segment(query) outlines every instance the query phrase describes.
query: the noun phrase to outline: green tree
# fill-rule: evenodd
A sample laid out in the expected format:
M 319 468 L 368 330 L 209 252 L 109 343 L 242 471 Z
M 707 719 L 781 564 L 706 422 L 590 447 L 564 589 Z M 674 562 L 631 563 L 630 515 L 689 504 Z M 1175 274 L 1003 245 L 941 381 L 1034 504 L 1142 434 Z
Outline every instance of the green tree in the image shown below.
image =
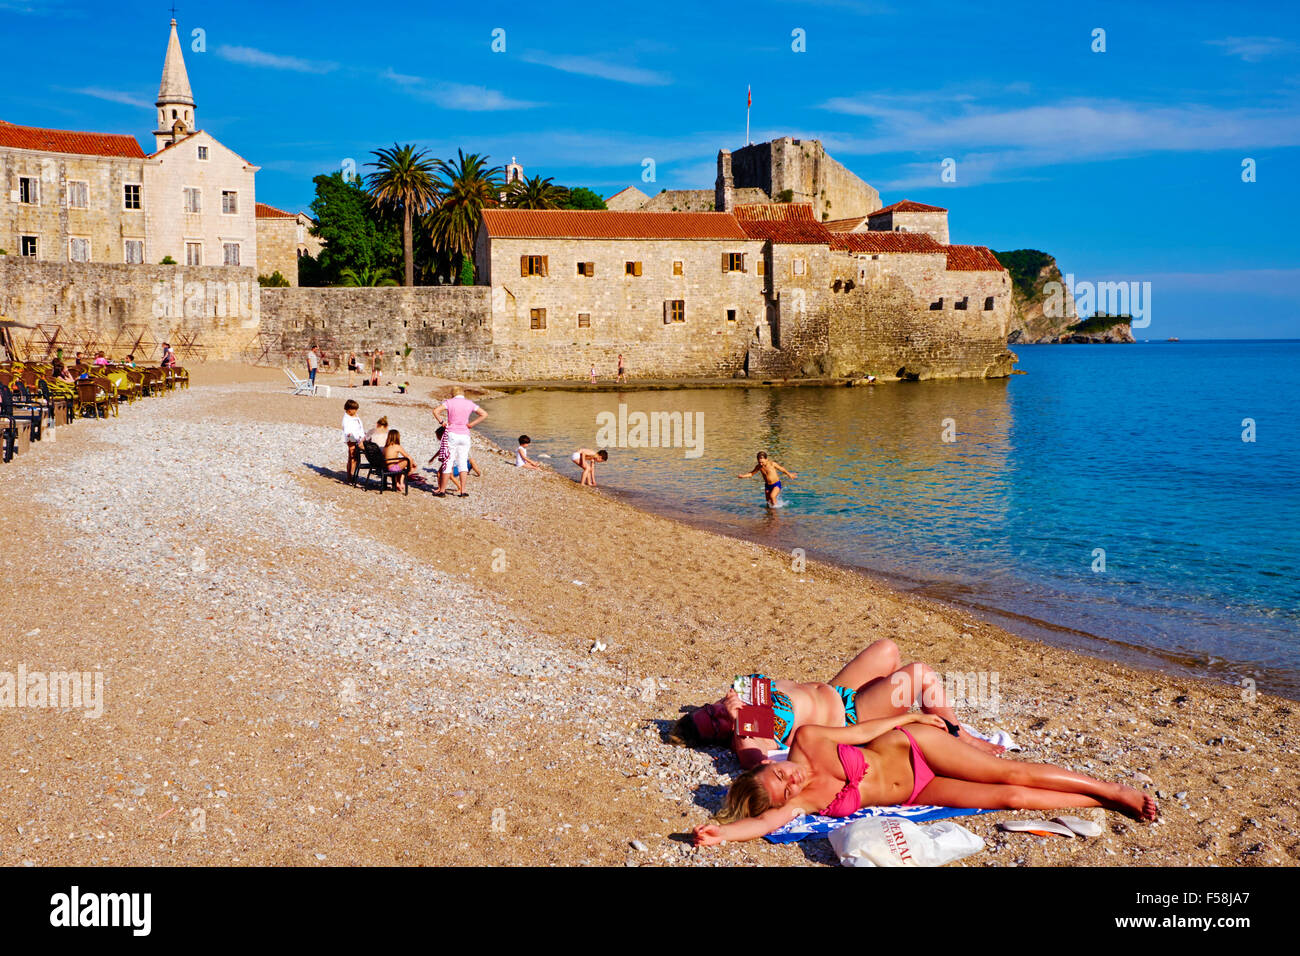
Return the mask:
M 576 187 L 568 189 L 568 197 L 560 208 L 576 210 L 607 210 L 606 202 L 596 192 L 586 187 Z
M 339 284 L 348 287 L 383 287 L 400 285 L 397 281 L 391 277 L 386 269 L 360 269 L 346 268 L 341 271 Z
M 424 214 L 438 199 L 435 161 L 429 158 L 424 150 L 417 150 L 411 145 L 399 146 L 395 143 L 393 148 L 382 148 L 373 152 L 377 161 L 366 164 L 378 170 L 367 177 L 367 187 L 377 206 L 382 209 L 400 211 L 402 222 L 403 253 L 405 286 L 414 286 L 413 219 Z
M 279 270 L 275 270 L 271 275 L 258 275 L 259 286 L 266 288 L 282 288 L 289 287 L 290 283 L 282 274 Z
M 483 209 L 498 206 L 503 186 L 501 167 L 489 167 L 487 157 L 479 154 L 465 154 L 459 149 L 457 159 L 453 161 L 438 160 L 437 186 L 440 197 L 430 216 L 430 235 L 434 249 L 459 259 L 462 263 L 467 259 L 472 261 L 475 238 Z
M 511 208 L 537 210 L 551 210 L 563 208 L 568 198 L 568 190 L 554 184 L 552 179 L 535 176 L 514 181 L 507 187 L 505 195 L 505 205 Z
M 312 215 L 316 222 L 312 233 L 325 241 L 321 253 L 313 260 L 306 256 L 300 259 L 300 284 L 335 285 L 342 283 L 342 270 L 350 268 L 356 271 L 379 269 L 389 270 L 401 262 L 402 244 L 399 225 L 393 218 L 381 215 L 358 180 L 344 177 L 341 172 L 314 177 L 316 195 L 311 205 Z

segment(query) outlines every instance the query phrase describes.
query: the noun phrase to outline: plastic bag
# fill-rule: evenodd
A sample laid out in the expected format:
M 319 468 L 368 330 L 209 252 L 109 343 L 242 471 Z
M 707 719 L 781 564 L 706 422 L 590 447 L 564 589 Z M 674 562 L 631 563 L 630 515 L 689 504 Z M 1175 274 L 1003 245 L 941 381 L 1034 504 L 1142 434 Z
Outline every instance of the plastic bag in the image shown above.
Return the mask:
M 983 849 L 985 844 L 980 836 L 951 821 L 942 821 L 928 825 L 920 825 L 901 817 L 868 817 L 833 831 L 828 838 L 844 866 L 881 867 L 920 866 L 939 866 L 970 855 Z

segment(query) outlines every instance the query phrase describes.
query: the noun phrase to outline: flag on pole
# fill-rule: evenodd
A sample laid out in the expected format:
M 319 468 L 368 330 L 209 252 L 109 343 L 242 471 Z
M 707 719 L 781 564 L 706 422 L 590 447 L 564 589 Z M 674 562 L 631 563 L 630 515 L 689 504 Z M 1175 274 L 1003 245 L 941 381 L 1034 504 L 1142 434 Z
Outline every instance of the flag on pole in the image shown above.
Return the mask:
M 747 85 L 747 108 L 752 107 L 752 88 Z

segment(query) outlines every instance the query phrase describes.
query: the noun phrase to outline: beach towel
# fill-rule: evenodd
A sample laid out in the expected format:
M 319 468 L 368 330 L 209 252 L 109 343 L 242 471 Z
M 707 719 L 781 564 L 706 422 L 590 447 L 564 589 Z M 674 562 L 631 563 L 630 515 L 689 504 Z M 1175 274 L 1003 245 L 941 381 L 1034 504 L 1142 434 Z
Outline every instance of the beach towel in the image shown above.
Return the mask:
M 800 816 L 764 838 L 769 842 L 779 844 L 798 842 L 809 837 L 828 837 L 831 832 L 849 824 L 870 817 L 900 817 L 916 823 L 920 823 L 947 818 L 997 812 L 993 810 L 931 806 L 899 806 L 865 807 L 846 817 L 831 817 L 814 814 Z

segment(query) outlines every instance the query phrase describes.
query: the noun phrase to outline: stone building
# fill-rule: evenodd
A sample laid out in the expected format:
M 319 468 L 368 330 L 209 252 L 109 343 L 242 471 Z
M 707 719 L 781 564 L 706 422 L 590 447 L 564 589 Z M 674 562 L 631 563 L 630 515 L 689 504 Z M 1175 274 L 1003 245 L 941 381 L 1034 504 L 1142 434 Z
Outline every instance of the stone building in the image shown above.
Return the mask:
M 319 256 L 324 243 L 310 231 L 315 224 L 313 219 L 305 213 L 293 213 L 259 202 L 255 207 L 258 258 L 257 265 L 259 275 L 269 276 L 278 271 L 293 286 L 299 285 L 298 274 L 299 260 L 303 255 Z
M 48 262 L 156 264 L 169 256 L 176 264 L 192 266 L 251 266 L 257 262 L 254 185 L 257 168 L 197 127 L 197 112 L 173 19 L 156 104 L 155 152 L 146 156 L 134 136 L 44 129 L 0 122 L 0 246 L 9 254 Z

